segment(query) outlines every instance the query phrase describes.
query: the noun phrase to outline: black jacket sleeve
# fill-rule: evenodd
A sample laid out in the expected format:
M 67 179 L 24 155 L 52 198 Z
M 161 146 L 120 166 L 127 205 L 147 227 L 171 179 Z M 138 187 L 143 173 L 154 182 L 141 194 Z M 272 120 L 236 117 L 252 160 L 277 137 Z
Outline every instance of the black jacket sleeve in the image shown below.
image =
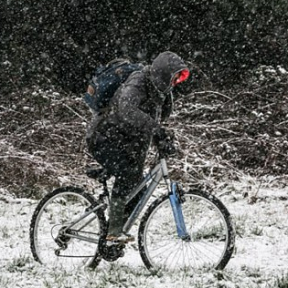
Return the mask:
M 164 121 L 168 119 L 171 114 L 173 107 L 173 102 L 171 97 L 172 97 L 169 93 L 165 99 L 165 101 L 162 107 L 161 120 L 162 121 Z
M 134 83 L 133 78 L 132 81 L 129 81 L 123 85 L 119 91 L 117 91 L 118 95 L 118 114 L 121 118 L 126 127 L 134 127 L 132 128 L 145 133 L 153 134 L 161 128 L 157 123 L 151 116 L 140 109 L 141 103 L 145 100 L 147 96 L 144 85 L 139 85 L 139 83 Z

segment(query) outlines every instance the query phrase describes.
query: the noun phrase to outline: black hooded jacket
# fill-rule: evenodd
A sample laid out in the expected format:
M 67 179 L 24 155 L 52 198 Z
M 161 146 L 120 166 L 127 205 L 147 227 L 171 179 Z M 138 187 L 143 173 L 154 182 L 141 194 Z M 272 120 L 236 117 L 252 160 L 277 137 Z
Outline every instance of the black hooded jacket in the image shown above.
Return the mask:
M 107 144 L 125 146 L 131 151 L 137 146 L 140 149 L 147 150 L 152 136 L 160 129 L 160 121 L 170 116 L 172 108 L 171 96 L 169 92 L 171 88 L 171 80 L 176 73 L 187 68 L 183 60 L 176 54 L 167 51 L 159 54 L 150 66 L 145 66 L 142 71 L 132 73 L 121 87 L 118 89 L 110 102 L 108 112 L 101 116 L 96 116 L 92 123 L 87 135 L 87 140 L 90 152 L 92 153 L 93 149 L 97 149 L 97 137 L 104 137 Z

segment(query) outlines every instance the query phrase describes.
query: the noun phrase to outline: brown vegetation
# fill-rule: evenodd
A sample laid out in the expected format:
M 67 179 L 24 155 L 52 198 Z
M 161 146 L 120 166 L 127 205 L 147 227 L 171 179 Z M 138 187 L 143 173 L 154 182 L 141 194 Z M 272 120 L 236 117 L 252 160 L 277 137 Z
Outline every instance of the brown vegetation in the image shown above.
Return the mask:
M 186 179 L 202 182 L 208 177 L 214 181 L 221 179 L 235 179 L 244 173 L 256 176 L 269 175 L 282 175 L 288 172 L 287 162 L 288 158 L 287 150 L 288 146 L 287 128 L 288 116 L 288 99 L 287 95 L 288 81 L 288 75 L 283 68 L 261 67 L 252 75 L 245 89 L 220 91 L 215 91 L 211 88 L 205 90 L 199 87 L 193 92 L 176 100 L 174 114 L 166 124 L 174 132 L 179 152 L 176 156 L 170 159 L 170 165 L 176 178 Z M 85 139 L 86 127 L 90 120 L 91 114 L 81 98 L 73 94 L 68 94 L 63 91 L 58 92 L 51 90 L 43 91 L 36 87 L 26 90 L 21 94 L 15 93 L 1 103 L 0 174 L 1 186 L 21 196 L 29 194 L 36 196 L 39 190 L 53 187 L 70 182 L 81 185 L 87 181 L 85 174 L 85 167 L 93 161 L 92 157 L 87 153 Z

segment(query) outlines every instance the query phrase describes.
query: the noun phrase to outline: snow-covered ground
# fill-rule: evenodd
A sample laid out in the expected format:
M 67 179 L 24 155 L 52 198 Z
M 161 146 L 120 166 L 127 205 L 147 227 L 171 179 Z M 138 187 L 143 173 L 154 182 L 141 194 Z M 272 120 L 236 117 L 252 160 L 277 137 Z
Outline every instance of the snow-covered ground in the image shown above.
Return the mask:
M 234 183 L 225 188 L 224 193 L 218 194 L 233 216 L 237 232 L 235 254 L 223 272 L 209 271 L 200 271 L 189 274 L 182 272 L 166 274 L 151 274 L 144 266 L 137 251 L 136 243 L 127 248 L 126 257 L 113 263 L 102 262 L 94 271 L 81 269 L 72 271 L 58 270 L 44 267 L 34 261 L 29 246 L 29 226 L 32 214 L 37 202 L 29 199 L 14 199 L 8 196 L 0 196 L 0 287 L 13 288 L 19 287 L 24 288 L 48 287 L 59 288 L 79 287 L 83 288 L 96 287 L 179 287 L 217 287 L 242 288 L 263 287 L 267 288 L 288 287 L 288 221 L 288 188 L 260 188 L 250 189 L 248 197 L 243 196 L 241 183 Z M 257 202 L 253 202 L 253 190 L 257 195 Z

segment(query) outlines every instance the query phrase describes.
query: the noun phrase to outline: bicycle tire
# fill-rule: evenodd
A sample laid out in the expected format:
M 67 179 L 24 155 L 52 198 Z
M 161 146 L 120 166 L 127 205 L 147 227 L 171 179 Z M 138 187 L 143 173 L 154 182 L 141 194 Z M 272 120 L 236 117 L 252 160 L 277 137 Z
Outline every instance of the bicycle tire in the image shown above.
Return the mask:
M 182 210 L 187 231 L 191 238 L 190 242 L 185 241 L 180 239 L 177 234 L 175 223 L 168 195 L 165 195 L 154 201 L 149 207 L 141 220 L 138 232 L 138 244 L 141 257 L 145 265 L 148 269 L 185 270 L 190 269 L 194 270 L 206 268 L 220 270 L 224 269 L 233 254 L 235 238 L 234 228 L 229 211 L 219 199 L 207 192 L 191 190 L 184 194 L 185 201 L 182 205 Z M 210 216 L 213 216 L 214 210 L 218 218 L 218 222 L 208 222 Z M 182 255 L 183 261 L 178 260 L 182 256 L 175 253 L 176 247 L 180 248 Z M 189 225 L 188 216 L 194 214 L 193 225 Z M 194 199 L 194 207 L 186 206 L 190 199 Z M 206 253 L 211 253 L 212 255 L 210 260 L 204 252 L 205 246 L 208 249 Z M 220 249 L 220 244 L 223 251 L 217 252 L 212 251 L 212 248 Z M 220 235 L 220 230 L 222 224 L 223 226 L 225 235 Z M 205 224 L 201 225 L 197 221 L 203 220 Z M 217 257 L 217 260 L 212 259 L 214 252 Z M 174 267 L 169 263 L 175 260 Z M 169 240 L 171 242 L 172 246 L 168 246 Z M 220 223 L 219 227 L 215 226 Z M 198 260 L 203 262 L 197 263 Z
M 32 216 L 30 227 L 30 246 L 33 257 L 38 263 L 54 266 L 69 267 L 73 268 L 83 266 L 95 268 L 101 260 L 101 258 L 98 252 L 98 245 L 79 240 L 73 238 L 67 241 L 68 251 L 65 250 L 66 256 L 58 257 L 55 253 L 55 251 L 58 247 L 55 241 L 55 234 L 53 229 L 65 225 L 61 222 L 65 221 L 65 211 L 63 207 L 68 207 L 69 202 L 74 211 L 73 212 L 74 216 L 80 216 L 75 214 L 76 212 L 83 213 L 88 206 L 93 205 L 97 205 L 93 196 L 84 192 L 84 190 L 78 187 L 68 186 L 70 187 L 61 187 L 44 196 L 37 206 Z M 89 214 L 93 216 L 90 217 L 97 217 L 89 225 L 93 223 L 93 226 L 88 226 L 89 231 L 80 231 L 80 233 L 89 233 L 94 235 L 98 233 L 99 237 L 107 227 L 106 220 L 103 211 L 97 209 L 96 213 Z M 76 245 L 82 249 L 83 248 L 79 255 L 66 255 L 70 253 L 69 246 L 73 249 L 72 245 Z M 39 243 L 39 239 L 43 239 L 43 249 L 47 249 L 47 251 L 40 251 Z M 51 221 L 51 227 L 43 227 L 39 224 L 45 224 L 47 221 L 47 226 L 48 226 Z M 42 237 L 41 231 L 46 233 L 47 238 Z M 64 212 L 63 213 L 63 218 L 59 217 L 59 212 Z M 65 195 L 67 199 L 73 199 L 73 203 L 65 199 Z M 99 232 L 92 230 L 96 227 L 98 227 Z M 93 253 L 88 254 L 88 247 Z M 78 205 L 77 200 L 80 200 L 84 202 L 79 202 L 81 205 Z M 67 257 L 67 265 L 63 262 Z M 87 206 L 80 207 L 83 204 Z M 71 222 L 72 219 L 66 219 Z M 59 205 L 59 211 L 57 209 Z M 96 225 L 96 219 L 98 224 Z M 86 257 L 80 257 L 81 255 Z

